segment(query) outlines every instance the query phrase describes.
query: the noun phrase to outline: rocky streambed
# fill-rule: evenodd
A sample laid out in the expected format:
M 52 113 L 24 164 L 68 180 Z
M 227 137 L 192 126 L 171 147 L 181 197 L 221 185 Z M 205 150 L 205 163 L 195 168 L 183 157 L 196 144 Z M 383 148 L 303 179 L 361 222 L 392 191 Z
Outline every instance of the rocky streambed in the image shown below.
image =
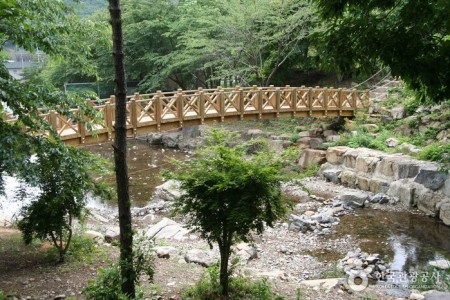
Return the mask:
M 238 269 L 241 274 L 255 278 L 266 277 L 271 279 L 276 288 L 294 299 L 297 288 L 303 286 L 312 288 L 307 294 L 310 299 L 354 299 L 344 281 L 340 281 L 335 278 L 345 278 L 355 267 L 363 270 L 377 272 L 386 277 L 386 270 L 409 273 L 426 270 L 434 264 L 446 262 L 450 255 L 450 228 L 418 211 L 411 209 L 395 197 L 382 193 L 372 193 L 349 188 L 318 178 L 308 178 L 303 180 L 286 183 L 283 187 L 283 193 L 296 202 L 289 217 L 272 228 L 268 228 L 262 236 L 254 236 L 252 244 L 237 244 L 235 251 L 241 262 Z M 180 193 L 175 182 L 163 182 L 159 175 L 161 168 L 168 168 L 170 158 L 183 159 L 189 158 L 189 154 L 177 150 L 160 148 L 137 140 L 129 140 L 131 191 L 135 228 L 150 238 L 156 239 L 155 249 L 160 260 L 166 260 L 174 268 L 202 268 L 216 262 L 219 256 L 217 248 L 210 250 L 208 244 L 184 228 L 184 218 L 169 216 L 171 200 Z M 118 238 L 117 217 L 115 211 L 115 203 L 99 203 L 94 200 L 89 204 L 91 215 L 88 220 L 88 233 L 101 244 L 107 245 L 114 244 Z M 374 285 L 365 290 L 384 299 L 408 298 L 410 291 L 398 285 L 392 285 L 388 288 L 378 288 Z M 163 277 L 158 283 L 164 289 L 176 289 L 187 283 L 181 278 L 175 279 Z M 90 150 L 110 158 L 112 149 L 107 145 L 96 145 Z M 370 256 L 377 258 L 369 261 Z

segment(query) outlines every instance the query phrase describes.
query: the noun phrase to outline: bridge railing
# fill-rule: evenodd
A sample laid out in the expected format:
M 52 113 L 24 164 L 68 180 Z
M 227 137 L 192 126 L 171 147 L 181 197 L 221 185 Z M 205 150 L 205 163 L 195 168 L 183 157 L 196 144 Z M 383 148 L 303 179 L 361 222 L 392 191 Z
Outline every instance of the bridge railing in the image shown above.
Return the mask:
M 272 86 L 266 87 L 253 87 L 203 89 L 184 91 L 180 89 L 172 92 L 161 92 L 146 94 L 136 94 L 127 96 L 127 129 L 129 135 L 179 128 L 185 126 L 252 119 L 274 118 L 292 116 L 314 116 L 318 117 L 335 116 L 353 116 L 357 108 L 365 107 L 369 99 L 368 91 L 360 91 L 353 89 L 309 87 L 276 87 Z M 88 100 L 94 109 L 98 111 L 101 120 L 87 127 L 85 122 L 79 122 L 75 119 L 83 119 L 78 109 L 71 110 L 72 117 L 63 116 L 51 111 L 42 115 L 43 119 L 48 122 L 56 129 L 62 140 L 72 144 L 106 141 L 114 139 L 115 96 L 106 99 L 102 99 L 98 105 Z

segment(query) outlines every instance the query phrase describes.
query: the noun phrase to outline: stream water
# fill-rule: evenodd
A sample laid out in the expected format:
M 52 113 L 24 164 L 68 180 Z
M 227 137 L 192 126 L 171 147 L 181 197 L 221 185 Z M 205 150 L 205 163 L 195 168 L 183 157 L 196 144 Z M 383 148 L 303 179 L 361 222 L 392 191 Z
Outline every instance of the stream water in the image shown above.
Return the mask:
M 363 251 L 370 253 L 379 253 L 390 266 L 391 270 L 402 272 L 411 272 L 419 268 L 423 269 L 429 261 L 444 258 L 450 258 L 450 227 L 444 225 L 435 219 L 413 214 L 408 212 L 391 212 L 368 209 L 361 209 L 352 214 L 341 217 L 340 223 L 331 239 L 349 235 L 357 237 L 361 242 L 360 246 Z M 133 207 L 141 207 L 147 204 L 156 186 L 162 183 L 162 179 L 160 175 L 161 170 L 171 167 L 170 159 L 186 159 L 190 157 L 179 151 L 148 145 L 145 141 L 129 140 L 128 147 L 130 185 L 130 195 Z M 0 215 L 13 213 L 17 211 L 21 203 L 13 199 L 11 192 L 7 192 L 8 197 L 0 198 Z M 110 144 L 99 144 L 86 147 L 90 152 L 99 154 L 112 161 L 113 157 L 113 152 Z M 96 200 L 90 200 L 88 206 L 113 210 L 116 206 L 115 202 L 100 203 Z M 315 254 L 319 259 L 336 260 L 340 258 L 335 253 L 321 252 Z M 7 178 L 6 187 L 8 191 L 19 185 L 13 178 Z M 108 179 L 114 182 L 114 176 Z

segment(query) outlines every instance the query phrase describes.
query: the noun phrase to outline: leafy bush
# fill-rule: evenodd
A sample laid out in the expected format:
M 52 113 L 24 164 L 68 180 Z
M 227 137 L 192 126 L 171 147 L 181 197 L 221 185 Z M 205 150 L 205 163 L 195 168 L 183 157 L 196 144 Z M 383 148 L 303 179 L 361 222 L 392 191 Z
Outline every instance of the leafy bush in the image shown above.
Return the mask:
M 413 115 L 417 110 L 421 103 L 419 98 L 414 96 L 407 98 L 404 102 L 405 111 L 407 115 Z
M 425 147 L 423 149 L 421 153 L 419 153 L 418 158 L 424 160 L 428 160 L 440 162 L 449 164 L 450 158 L 450 144 L 446 143 L 447 144 L 441 144 L 436 142 Z
M 242 277 L 230 277 L 230 287 L 229 298 L 239 300 L 239 299 L 270 300 L 281 300 L 284 298 L 272 291 L 271 287 L 267 280 L 267 279 L 260 280 L 253 282 L 250 279 Z M 182 295 L 183 299 L 198 300 L 213 300 L 220 299 L 221 295 L 221 288 L 219 282 L 219 274 L 220 274 L 218 266 L 209 267 L 206 272 L 202 277 L 195 285 L 184 290 Z
M 100 269 L 98 277 L 94 280 L 88 281 L 88 285 L 83 292 L 87 300 L 126 300 L 130 299 L 126 295 L 122 293 L 121 288 L 120 264 L 116 263 L 104 269 Z M 133 253 L 133 265 L 136 274 L 135 283 L 139 284 L 141 275 L 148 275 L 151 282 L 153 281 L 154 269 L 154 258 L 151 243 L 145 239 L 144 234 L 137 237 Z M 138 285 L 135 299 L 143 299 L 143 294 Z
M 88 285 L 83 292 L 87 300 L 96 300 L 100 299 L 109 300 L 127 300 L 129 299 L 126 295 L 122 293 L 121 288 L 121 284 L 120 269 L 118 264 L 102 269 L 100 269 L 98 277 L 94 280 L 88 281 Z

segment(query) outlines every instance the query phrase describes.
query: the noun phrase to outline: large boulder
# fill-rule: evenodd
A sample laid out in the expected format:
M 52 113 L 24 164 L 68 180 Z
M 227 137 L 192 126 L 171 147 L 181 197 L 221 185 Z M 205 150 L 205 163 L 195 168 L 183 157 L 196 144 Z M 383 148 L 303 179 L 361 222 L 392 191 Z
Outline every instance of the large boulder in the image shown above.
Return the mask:
M 188 251 L 184 257 L 185 261 L 188 263 L 194 263 L 200 265 L 204 267 L 209 267 L 217 263 L 217 258 L 210 252 L 195 249 Z
M 438 194 L 433 192 L 432 190 L 428 189 L 422 185 L 416 183 L 412 183 L 414 187 L 414 202 L 418 209 L 430 216 L 436 216 L 437 212 L 438 212 L 437 208 L 437 204 L 442 201 L 442 197 Z
M 164 147 L 171 148 L 179 148 L 180 142 L 182 141 L 183 137 L 181 130 L 176 132 L 167 132 L 162 134 L 161 142 Z
M 425 187 L 433 190 L 437 190 L 441 188 L 444 184 L 447 178 L 447 176 L 445 173 L 434 170 L 431 170 L 421 169 L 415 178 L 414 181 L 425 186 Z
M 319 174 L 323 176 L 327 181 L 330 181 L 334 183 L 340 183 L 340 175 L 343 169 L 339 166 L 333 165 L 328 162 L 326 163 L 325 163 L 320 167 Z
M 380 160 L 380 158 L 379 157 L 365 156 L 358 156 L 356 159 L 355 170 L 358 172 L 366 173 L 371 175 L 374 171 L 377 164 Z
M 110 226 L 105 228 L 104 229 L 105 233 L 104 238 L 107 243 L 119 242 L 120 238 L 120 228 L 117 226 Z
M 405 116 L 405 108 L 402 104 L 391 109 L 391 114 L 393 119 L 395 120 L 399 120 L 404 118 Z
M 178 251 L 175 247 L 171 246 L 155 246 L 154 249 L 156 253 L 158 258 L 163 258 L 168 259 L 172 256 L 176 255 L 177 251 Z
M 388 195 L 392 197 L 398 197 L 401 202 L 409 206 L 413 206 L 414 204 L 414 188 L 408 179 L 401 179 L 403 180 L 398 180 L 391 183 L 387 192 Z
M 284 197 L 288 198 L 290 200 L 298 202 L 306 202 L 310 200 L 309 195 L 302 186 L 297 185 L 289 182 L 282 185 L 281 190 L 282 193 Z
M 337 165 L 342 163 L 343 161 L 343 157 L 344 153 L 350 149 L 352 149 L 351 148 L 343 146 L 338 146 L 336 147 L 331 147 L 327 149 L 327 151 L 326 158 L 329 163 Z
M 173 180 L 169 180 L 156 187 L 152 199 L 158 200 L 171 201 L 175 200 L 181 196 L 180 183 L 180 182 Z
M 340 175 L 340 179 L 342 183 L 343 184 L 350 187 L 356 187 L 357 182 L 357 178 L 356 173 L 352 171 L 349 169 L 344 169 L 341 173 Z
M 345 204 L 352 206 L 363 207 L 366 200 L 369 200 L 369 194 L 361 191 L 349 191 L 342 194 L 338 198 Z
M 163 218 L 162 220 L 148 229 L 145 235 L 149 240 L 153 238 L 158 239 L 168 239 L 181 240 L 185 238 L 185 235 L 189 233 L 189 231 L 181 225 L 174 221 L 167 218 Z
M 304 168 L 306 168 L 312 165 L 320 165 L 326 161 L 326 151 L 310 149 L 303 149 L 301 153 L 299 160 L 299 165 Z
M 245 139 L 256 139 L 263 138 L 267 135 L 262 130 L 258 129 L 249 129 L 249 130 L 241 136 Z
M 439 213 L 439 217 L 443 222 L 445 224 L 449 226 L 450 226 L 450 202 L 446 202 L 442 204 L 441 204 Z

